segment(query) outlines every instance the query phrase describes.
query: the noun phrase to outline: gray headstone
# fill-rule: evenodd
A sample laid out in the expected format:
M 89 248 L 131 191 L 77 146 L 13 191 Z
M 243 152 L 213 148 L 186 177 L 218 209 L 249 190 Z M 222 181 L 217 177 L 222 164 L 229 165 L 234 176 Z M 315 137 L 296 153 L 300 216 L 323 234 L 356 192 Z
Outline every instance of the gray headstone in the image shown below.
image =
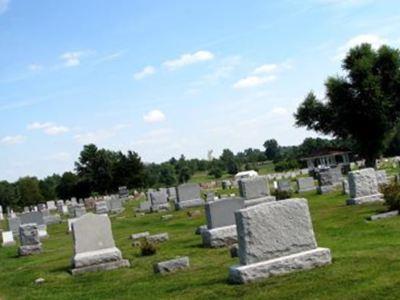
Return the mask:
M 200 186 L 197 184 L 191 183 L 187 183 L 189 184 L 183 184 L 178 186 L 177 189 L 177 194 L 178 202 L 182 202 L 190 200 L 200 199 L 201 198 L 200 193 Z
M 358 204 L 370 202 L 381 202 L 383 195 L 379 191 L 379 187 L 375 171 L 373 168 L 368 168 L 350 172 L 348 176 L 350 198 L 347 202 L 347 204 Z
M 8 218 L 8 220 L 9 230 L 13 232 L 14 236 L 18 236 L 19 234 L 19 228 L 21 224 L 21 219 L 19 217 L 16 217 L 12 218 Z
M 279 180 L 278 183 L 278 190 L 281 191 L 287 191 L 287 192 L 291 191 L 291 184 L 290 180 Z
M 235 225 L 235 217 L 234 212 L 245 207 L 243 198 L 228 198 L 220 200 L 208 202 L 205 205 L 205 211 L 208 229 L 211 229 L 226 226 Z
M 39 236 L 38 227 L 38 225 L 34 224 L 23 224 L 25 225 L 21 225 L 19 229 L 20 245 L 19 250 L 18 248 L 19 255 L 24 256 L 42 252 L 41 251 L 41 244 Z
M 316 242 L 306 199 L 290 199 L 280 201 L 267 203 L 254 206 L 240 210 L 235 213 L 238 237 L 240 263 L 243 265 L 251 264 L 317 248 Z
M 259 177 L 246 178 L 239 180 L 239 188 L 240 196 L 246 199 L 252 199 L 259 198 L 270 195 L 269 186 L 267 180 L 263 177 L 259 176 Z
M 95 204 L 95 210 L 96 214 L 107 214 L 109 210 L 108 206 L 106 201 L 97 201 Z
M 297 179 L 297 183 L 298 189 L 299 192 L 303 192 L 312 191 L 316 189 L 315 183 L 313 177 L 301 177 Z
M 43 210 L 43 212 L 35 212 L 35 211 L 27 213 L 22 213 L 20 216 L 21 224 L 29 224 L 34 223 L 38 225 L 43 225 L 45 224 L 43 216 L 43 213 L 46 213 L 46 210 Z

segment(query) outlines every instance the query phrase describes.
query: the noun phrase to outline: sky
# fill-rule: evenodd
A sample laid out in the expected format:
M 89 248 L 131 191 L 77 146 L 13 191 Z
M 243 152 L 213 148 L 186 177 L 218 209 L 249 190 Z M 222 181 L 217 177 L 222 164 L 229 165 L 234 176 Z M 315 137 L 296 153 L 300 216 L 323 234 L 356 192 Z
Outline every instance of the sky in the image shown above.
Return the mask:
M 14 0 L 0 0 L 0 180 L 14 181 L 26 175 L 42 178 L 50 174 L 73 170 L 76 159 L 85 144 L 94 143 L 101 148 L 137 151 L 145 162 L 161 162 L 183 154 L 188 158 L 206 158 L 208 149 L 218 156 L 225 147 L 237 152 L 250 147 L 261 149 L 265 140 L 274 138 L 282 145 L 294 145 L 317 133 L 294 127 L 293 113 L 311 89 L 320 97 L 324 97 L 324 82 L 328 76 L 341 75 L 341 60 L 349 48 L 367 41 L 375 47 L 385 44 L 400 47 L 400 6 L 397 0 L 252 0 L 153 1 L 139 0 L 32 1 Z

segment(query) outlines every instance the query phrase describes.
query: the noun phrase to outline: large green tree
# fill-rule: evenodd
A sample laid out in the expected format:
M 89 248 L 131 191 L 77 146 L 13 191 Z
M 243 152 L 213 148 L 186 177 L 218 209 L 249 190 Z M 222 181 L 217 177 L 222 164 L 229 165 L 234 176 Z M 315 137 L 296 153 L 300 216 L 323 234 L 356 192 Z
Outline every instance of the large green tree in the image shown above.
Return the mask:
M 313 92 L 310 92 L 295 114 L 296 126 L 303 126 L 324 134 L 353 141 L 357 152 L 366 159 L 366 163 L 370 166 L 374 165 L 376 158 L 384 151 L 395 132 L 394 130 L 400 119 L 400 54 L 399 50 L 384 46 L 375 51 L 369 44 L 363 44 L 350 50 L 343 62 L 342 68 L 345 74 L 341 76 L 329 77 L 326 82 L 326 101 L 318 100 Z
M 19 195 L 20 201 L 19 203 L 21 207 L 24 206 L 34 205 L 44 200 L 44 198 L 41 193 L 39 185 L 39 180 L 35 177 L 31 177 L 27 176 L 19 179 L 16 184 L 18 193 Z

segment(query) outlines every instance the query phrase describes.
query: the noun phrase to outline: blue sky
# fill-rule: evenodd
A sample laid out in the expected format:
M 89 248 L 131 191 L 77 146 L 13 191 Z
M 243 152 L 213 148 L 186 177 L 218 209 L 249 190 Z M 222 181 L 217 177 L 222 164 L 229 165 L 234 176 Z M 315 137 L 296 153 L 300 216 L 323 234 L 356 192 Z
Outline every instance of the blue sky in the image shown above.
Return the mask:
M 182 153 L 187 157 L 205 158 L 210 148 L 217 156 L 225 147 L 237 151 L 250 147 L 260 148 L 266 139 L 275 138 L 283 145 L 299 144 L 305 137 L 316 134 L 293 126 L 293 113 L 309 90 L 314 90 L 320 97 L 324 95 L 323 83 L 327 76 L 340 74 L 340 60 L 348 48 L 362 42 L 370 42 L 376 47 L 384 43 L 398 47 L 400 43 L 400 6 L 398 1 L 351 0 L 215 1 L 103 1 L 99 0 L 73 1 L 42 1 L 0 0 L 0 179 L 14 180 L 25 175 L 43 176 L 72 169 L 83 145 L 92 142 L 101 147 L 117 150 L 133 150 L 138 152 L 146 162 L 160 162 Z

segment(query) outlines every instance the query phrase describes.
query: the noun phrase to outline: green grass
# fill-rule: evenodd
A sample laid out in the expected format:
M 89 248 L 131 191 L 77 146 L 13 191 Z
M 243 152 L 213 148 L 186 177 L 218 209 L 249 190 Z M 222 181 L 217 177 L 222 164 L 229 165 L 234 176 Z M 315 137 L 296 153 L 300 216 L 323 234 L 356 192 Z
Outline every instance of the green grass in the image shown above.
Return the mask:
M 330 247 L 333 255 L 333 264 L 326 267 L 269 279 L 259 283 L 247 285 L 231 285 L 227 283 L 228 267 L 237 263 L 237 259 L 230 258 L 227 249 L 206 249 L 201 247 L 201 237 L 194 234 L 195 228 L 204 223 L 204 215 L 196 219 L 189 219 L 185 211 L 173 212 L 174 218 L 163 222 L 159 213 L 135 218 L 132 210 L 134 203 L 130 203 L 122 216 L 112 218 L 114 238 L 124 257 L 131 262 L 131 268 L 120 269 L 111 271 L 85 274 L 74 277 L 68 273 L 72 251 L 72 237 L 66 233 L 66 224 L 49 226 L 50 239 L 43 241 L 44 252 L 36 256 L 17 258 L 17 247 L 0 248 L 0 299 L 199 299 L 399 299 L 400 289 L 400 217 L 372 222 L 368 222 L 364 219 L 375 212 L 384 210 L 383 205 L 372 205 L 348 207 L 344 205 L 346 197 L 338 193 L 320 196 L 310 193 L 305 195 L 309 201 L 311 213 L 318 243 L 322 247 Z M 148 257 L 139 257 L 139 249 L 132 248 L 129 234 L 145 230 L 155 233 L 166 232 L 170 233 L 170 241 L 160 245 L 156 255 Z M 153 274 L 152 263 L 180 256 L 186 255 L 190 257 L 191 269 L 166 276 Z M 35 285 L 34 280 L 42 276 L 46 281 L 42 286 Z

